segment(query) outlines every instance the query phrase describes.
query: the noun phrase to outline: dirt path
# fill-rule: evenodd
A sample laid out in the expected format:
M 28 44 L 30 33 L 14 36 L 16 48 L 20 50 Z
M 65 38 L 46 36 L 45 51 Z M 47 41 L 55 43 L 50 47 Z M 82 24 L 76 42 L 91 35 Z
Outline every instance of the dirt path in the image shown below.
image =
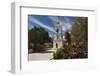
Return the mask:
M 53 58 L 53 51 L 55 50 L 51 49 L 47 49 L 45 52 L 37 53 L 30 53 L 28 57 L 29 61 L 36 60 L 49 60 Z

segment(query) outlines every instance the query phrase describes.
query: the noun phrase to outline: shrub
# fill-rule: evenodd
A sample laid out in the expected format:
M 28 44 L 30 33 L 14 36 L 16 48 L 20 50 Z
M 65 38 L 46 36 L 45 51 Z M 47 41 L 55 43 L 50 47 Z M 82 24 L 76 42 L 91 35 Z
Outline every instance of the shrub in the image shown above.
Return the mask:
M 62 59 L 63 58 L 63 54 L 64 54 L 62 50 L 62 48 L 60 48 L 56 50 L 57 51 L 53 53 L 53 59 Z
M 59 48 L 56 50 L 57 51 L 53 53 L 53 59 L 69 59 L 70 57 L 70 51 L 69 47 L 66 46 L 66 47 Z

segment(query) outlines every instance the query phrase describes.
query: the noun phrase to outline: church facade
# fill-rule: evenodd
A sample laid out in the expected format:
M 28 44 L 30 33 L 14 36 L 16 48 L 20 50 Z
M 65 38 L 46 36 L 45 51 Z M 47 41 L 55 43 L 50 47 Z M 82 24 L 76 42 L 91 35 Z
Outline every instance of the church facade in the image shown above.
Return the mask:
M 59 48 L 63 46 L 63 37 L 62 26 L 60 22 L 59 17 L 57 17 L 57 22 L 56 20 L 55 28 L 56 34 L 54 34 L 53 47 L 54 48 Z

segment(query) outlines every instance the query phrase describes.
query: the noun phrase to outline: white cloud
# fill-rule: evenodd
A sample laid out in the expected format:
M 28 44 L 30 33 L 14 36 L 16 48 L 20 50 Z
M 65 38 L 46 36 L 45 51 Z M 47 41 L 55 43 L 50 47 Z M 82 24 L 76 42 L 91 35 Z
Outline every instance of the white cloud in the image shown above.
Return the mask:
M 64 20 L 62 22 L 64 31 L 69 30 L 71 30 L 74 23 L 74 22 L 70 20 L 70 19 L 66 17 L 66 19 L 64 16 Z
M 31 29 L 35 27 L 33 25 L 29 23 L 28 29 L 30 30 Z
M 55 33 L 56 33 L 55 30 L 50 27 L 49 27 L 38 20 L 33 17 L 29 16 L 31 17 L 29 18 L 31 22 L 33 22 L 46 29 Z
M 65 19 L 63 20 L 60 19 L 60 22 L 62 26 L 62 29 L 65 33 L 66 30 L 70 30 L 72 26 L 73 23 L 69 23 L 71 22 L 70 19 L 69 19 L 66 17 L 67 18 L 63 17 Z M 50 19 L 55 22 L 57 21 L 57 17 L 55 16 L 49 16 Z
M 62 29 L 64 32 L 71 29 L 72 28 L 72 24 L 70 23 L 65 22 L 67 21 L 61 21 Z

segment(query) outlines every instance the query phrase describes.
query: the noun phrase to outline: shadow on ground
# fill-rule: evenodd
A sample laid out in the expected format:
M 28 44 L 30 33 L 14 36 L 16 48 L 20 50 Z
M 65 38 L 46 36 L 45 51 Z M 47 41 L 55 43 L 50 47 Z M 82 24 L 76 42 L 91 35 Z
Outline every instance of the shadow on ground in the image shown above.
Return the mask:
M 31 51 L 28 51 L 28 54 L 35 53 L 52 53 L 54 52 L 50 50 L 53 48 L 47 48 L 43 49 L 33 50 L 31 48 Z

